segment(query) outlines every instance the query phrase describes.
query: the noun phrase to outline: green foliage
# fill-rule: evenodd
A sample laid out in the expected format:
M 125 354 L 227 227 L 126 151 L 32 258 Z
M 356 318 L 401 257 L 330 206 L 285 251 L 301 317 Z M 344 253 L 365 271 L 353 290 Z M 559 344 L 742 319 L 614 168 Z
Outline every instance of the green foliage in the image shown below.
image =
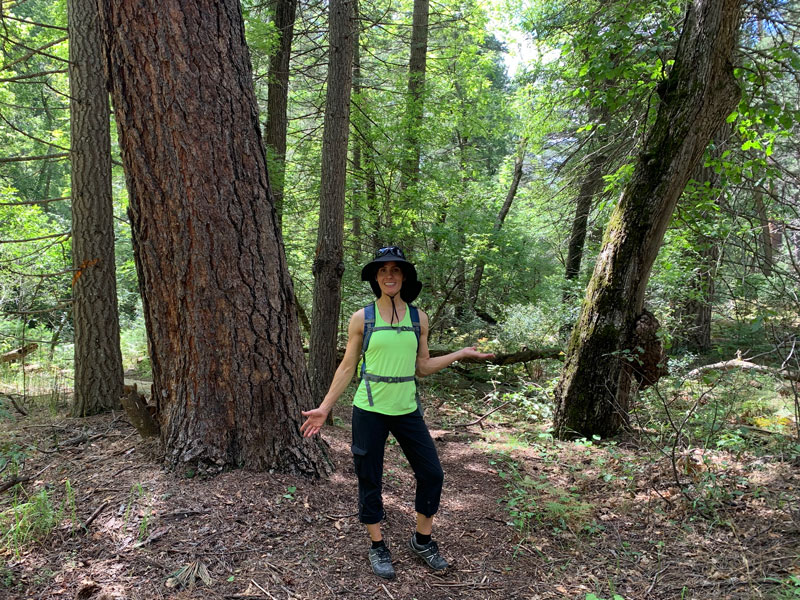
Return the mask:
M 796 575 L 791 575 L 783 580 L 775 580 L 779 583 L 780 587 L 774 596 L 774 600 L 795 600 L 800 598 L 800 576 Z
M 0 531 L 4 532 L 0 538 L 0 547 L 6 550 L 12 550 L 19 555 L 25 547 L 34 542 L 41 542 L 67 517 L 71 519 L 73 530 L 78 524 L 76 513 L 75 493 L 68 480 L 65 484 L 65 499 L 59 506 L 55 505 L 48 490 L 43 489 L 36 494 L 23 500 L 19 492 L 15 492 L 11 507 L 0 513 Z
M 543 475 L 535 479 L 524 473 L 517 462 L 506 453 L 498 452 L 497 459 L 489 462 L 498 467 L 498 476 L 505 480 L 506 496 L 503 500 L 509 513 L 512 525 L 524 535 L 529 535 L 540 525 L 550 526 L 556 532 L 567 530 L 576 533 L 583 531 L 591 532 L 596 530 L 590 522 L 590 518 L 594 511 L 594 505 L 582 501 L 576 492 L 557 488 L 547 481 L 547 477 Z

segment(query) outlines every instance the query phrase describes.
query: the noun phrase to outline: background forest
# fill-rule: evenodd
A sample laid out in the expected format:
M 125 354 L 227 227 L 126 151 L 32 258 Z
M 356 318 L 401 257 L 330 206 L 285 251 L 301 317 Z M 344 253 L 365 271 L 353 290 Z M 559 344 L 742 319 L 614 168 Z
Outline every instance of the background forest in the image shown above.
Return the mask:
M 315 277 L 328 250 L 326 161 L 344 160 L 341 304 L 335 337 L 342 348 L 349 316 L 373 297 L 359 273 L 378 247 L 399 245 L 416 265 L 424 285 L 416 304 L 430 314 L 432 351 L 476 344 L 507 359 L 485 367 L 461 366 L 423 383 L 424 394 L 443 430 L 465 420 L 510 426 L 513 442 L 552 457 L 554 393 L 595 265 L 656 120 L 685 23 L 687 3 L 681 0 L 582 1 L 362 0 L 356 3 L 348 134 L 344 153 L 325 142 L 327 89 L 334 84 L 328 3 L 241 1 L 272 191 L 306 348 L 324 324 L 315 308 Z M 669 372 L 655 384 L 634 388 L 626 431 L 637 440 L 639 469 L 649 461 L 666 460 L 667 474 L 695 517 L 718 523 L 725 506 L 740 500 L 742 482 L 709 465 L 746 459 L 796 469 L 800 457 L 800 145 L 800 3 L 790 0 L 746 1 L 733 62 L 741 98 L 712 137 L 678 201 L 649 276 L 643 305 L 655 317 Z M 75 403 L 76 329 L 73 294 L 90 262 L 74 253 L 79 220 L 73 213 L 75 164 L 70 163 L 71 129 L 70 30 L 66 0 L 3 0 L 0 20 L 0 416 L 10 432 L 27 412 L 82 415 L 98 412 Z M 114 263 L 122 365 L 129 380 L 149 381 L 152 375 L 128 207 L 128 190 L 112 111 L 110 163 Z M 601 527 L 570 494 L 557 496 L 532 481 L 508 447 L 491 459 L 502 475 L 509 522 L 524 536 L 541 523 L 560 532 Z M 11 436 L 0 441 L 0 467 L 17 504 L 27 495 L 15 480 L 32 450 Z M 800 594 L 797 548 L 753 597 Z M 773 496 L 797 536 L 800 513 L 795 490 Z M 318 400 L 328 383 L 312 365 L 312 396 Z M 603 435 L 580 437 L 579 451 L 606 443 Z M 411 25 L 424 6 L 427 21 L 420 55 L 420 24 Z M 19 542 L 0 530 L 6 549 Z M 594 593 L 612 595 L 613 587 L 593 587 Z M 635 349 L 623 361 L 639 362 Z M 7 511 L 0 520 L 11 531 Z

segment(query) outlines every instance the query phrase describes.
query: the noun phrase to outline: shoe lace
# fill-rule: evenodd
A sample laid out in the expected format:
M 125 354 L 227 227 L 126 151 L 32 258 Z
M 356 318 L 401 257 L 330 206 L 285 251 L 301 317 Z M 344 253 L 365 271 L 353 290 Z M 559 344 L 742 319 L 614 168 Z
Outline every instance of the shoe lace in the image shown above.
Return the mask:
M 391 563 L 391 557 L 388 548 L 382 547 L 381 548 L 377 548 L 373 554 L 374 558 L 374 562 L 381 563 Z

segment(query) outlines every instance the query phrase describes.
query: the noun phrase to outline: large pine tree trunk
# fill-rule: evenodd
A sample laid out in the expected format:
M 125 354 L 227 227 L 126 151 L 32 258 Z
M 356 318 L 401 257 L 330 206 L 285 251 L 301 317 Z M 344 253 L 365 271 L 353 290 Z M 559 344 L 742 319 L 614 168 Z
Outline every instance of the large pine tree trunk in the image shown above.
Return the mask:
M 623 368 L 625 349 L 635 354 L 633 339 L 636 321 L 643 309 L 644 294 L 651 269 L 676 203 L 711 137 L 736 105 L 740 92 L 733 74 L 732 61 L 741 15 L 741 0 L 694 0 L 689 5 L 673 68 L 660 90 L 662 99 L 656 119 L 634 172 L 610 220 L 600 254 L 583 303 L 580 319 L 573 332 L 561 378 L 556 388 L 555 430 L 562 437 L 575 434 L 608 436 L 615 434 L 626 420 L 630 386 L 629 369 Z
M 108 46 L 107 61 L 129 191 L 131 221 L 153 367 L 153 386 L 168 463 L 180 468 L 194 468 L 211 472 L 230 467 L 271 468 L 313 475 L 323 474 L 329 469 L 323 446 L 303 440 L 299 432 L 300 411 L 312 405 L 291 282 L 271 196 L 240 6 L 238 0 L 100 0 L 102 29 Z
M 317 242 L 313 270 L 315 277 L 311 332 L 309 347 L 309 368 L 312 386 L 312 396 L 317 403 L 321 402 L 329 386 L 336 368 L 337 339 L 341 298 L 341 279 L 344 272 L 343 251 L 344 206 L 345 196 L 353 54 L 353 0 L 331 0 L 329 6 L 330 40 L 328 78 L 323 136 L 320 211 Z
M 296 15 L 297 0 L 277 0 L 275 7 L 274 24 L 280 35 L 278 48 L 270 58 L 267 109 L 265 129 L 265 143 L 269 157 L 270 178 L 279 228 L 282 220 L 284 191 L 286 142 L 288 126 L 288 98 L 290 57 L 293 39 L 293 32 Z
M 70 42 L 70 100 L 72 191 L 72 255 L 75 272 L 73 279 L 73 314 L 75 333 L 74 355 L 75 377 L 72 416 L 84 416 L 118 408 L 123 390 L 123 371 L 120 347 L 115 266 L 113 208 L 111 185 L 110 114 L 103 64 L 102 37 L 97 18 L 97 9 L 94 0 L 68 0 L 67 5 Z

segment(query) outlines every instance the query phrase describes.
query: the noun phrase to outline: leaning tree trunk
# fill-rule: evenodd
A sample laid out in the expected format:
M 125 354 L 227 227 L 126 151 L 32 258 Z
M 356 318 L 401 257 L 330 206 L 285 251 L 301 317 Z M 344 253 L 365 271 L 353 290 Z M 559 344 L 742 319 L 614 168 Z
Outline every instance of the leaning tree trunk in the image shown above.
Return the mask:
M 351 0 L 331 0 L 329 6 L 330 40 L 328 77 L 323 135 L 320 210 L 317 242 L 313 270 L 315 278 L 309 356 L 309 371 L 311 376 L 312 396 L 317 404 L 321 402 L 329 386 L 336 368 L 336 355 L 341 297 L 341 279 L 344 272 L 343 251 L 344 212 L 353 53 L 353 27 L 352 18 L 353 6 Z
M 594 138 L 594 143 L 590 142 L 590 151 L 584 176 L 580 185 L 568 246 L 568 251 L 565 268 L 565 279 L 573 280 L 578 278 L 583 257 L 588 220 L 595 197 L 602 189 L 604 181 L 603 176 L 604 167 L 608 158 L 604 148 L 607 144 L 609 114 L 607 106 L 593 107 L 589 109 L 589 122 L 599 124 L 593 134 L 601 139 Z M 602 84 L 603 88 L 613 87 L 615 81 L 606 79 Z M 565 301 L 573 296 L 566 292 L 564 296 Z
M 283 208 L 286 148 L 287 144 L 289 71 L 294 25 L 296 16 L 297 0 L 278 0 L 275 5 L 274 23 L 280 37 L 278 47 L 270 59 L 267 108 L 267 114 L 265 128 L 265 143 L 269 159 L 270 177 L 279 229 L 281 225 Z
M 153 387 L 168 462 L 178 468 L 213 472 L 227 467 L 272 468 L 316 476 L 329 470 L 325 452 L 321 443 L 304 441 L 299 432 L 301 409 L 312 406 L 291 282 L 271 196 L 240 6 L 238 0 L 100 0 L 101 20 L 108 49 L 107 60 L 130 199 L 130 215 L 152 361 Z
M 694 0 L 689 5 L 673 68 L 660 90 L 662 99 L 656 119 L 632 176 L 610 220 L 599 257 L 583 303 L 580 319 L 573 332 L 561 378 L 555 390 L 556 402 L 554 425 L 558 436 L 583 435 L 613 436 L 626 421 L 630 380 L 629 369 L 622 368 L 626 356 L 636 359 L 634 336 L 635 324 L 643 309 L 644 294 L 651 269 L 676 203 L 711 137 L 736 105 L 740 92 L 733 74 L 732 61 L 741 15 L 741 0 Z
M 70 45 L 69 77 L 70 81 L 71 166 L 73 288 L 74 352 L 75 379 L 72 416 L 84 416 L 118 408 L 123 390 L 123 378 L 115 271 L 113 208 L 111 184 L 110 115 L 105 77 L 103 70 L 102 35 L 98 24 L 96 3 L 92 0 L 68 0 L 67 5 Z
M 516 195 L 518 188 L 522 178 L 525 153 L 527 146 L 527 138 L 522 138 L 519 143 L 515 160 L 512 176 L 512 180 L 504 202 L 496 218 L 493 228 L 495 234 L 499 233 L 509 212 Z M 468 299 L 470 309 L 474 311 L 477 303 L 485 266 L 485 260 L 480 259 L 477 264 L 473 276 L 469 292 Z

